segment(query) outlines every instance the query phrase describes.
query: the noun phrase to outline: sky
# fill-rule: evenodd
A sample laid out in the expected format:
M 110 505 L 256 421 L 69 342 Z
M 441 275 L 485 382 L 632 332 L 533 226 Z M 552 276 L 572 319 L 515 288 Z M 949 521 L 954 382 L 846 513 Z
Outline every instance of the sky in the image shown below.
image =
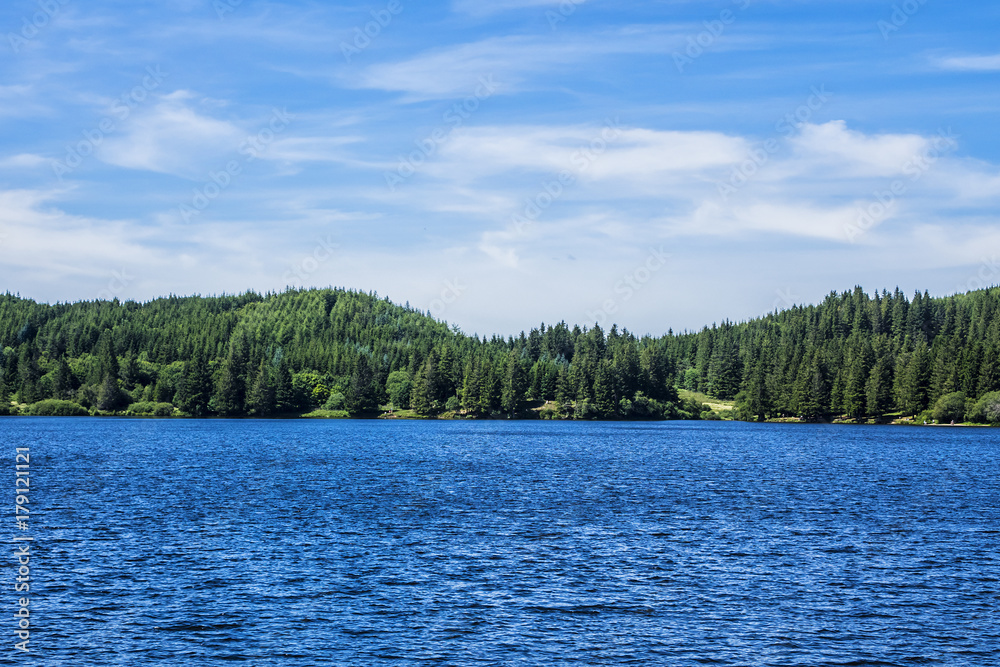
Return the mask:
M 724 320 L 741 321 L 852 288 L 925 291 L 941 296 L 1000 283 L 1000 9 L 996 1 L 881 0 L 561 0 L 378 0 L 368 3 L 232 0 L 6 0 L 0 14 L 0 288 L 44 302 L 273 291 L 294 287 L 348 287 L 411 305 L 470 333 L 512 335 L 545 322 L 624 327 L 640 335 L 697 329 Z

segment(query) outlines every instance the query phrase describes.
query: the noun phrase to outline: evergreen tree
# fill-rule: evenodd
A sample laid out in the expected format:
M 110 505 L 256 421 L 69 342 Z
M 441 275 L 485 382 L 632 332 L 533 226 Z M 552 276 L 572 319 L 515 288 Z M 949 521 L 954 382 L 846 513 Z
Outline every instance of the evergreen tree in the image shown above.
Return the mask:
M 608 361 L 603 361 L 597 366 L 594 387 L 594 406 L 601 416 L 609 417 L 615 414 L 617 405 L 614 399 L 614 381 L 613 372 Z
M 737 346 L 734 341 L 725 341 L 715 346 L 712 357 L 709 370 L 711 394 L 719 398 L 728 399 L 734 398 L 739 391 L 742 378 L 742 368 Z
M 39 394 L 38 385 L 41 374 L 37 361 L 34 344 L 30 340 L 20 346 L 18 362 L 18 373 L 20 382 L 18 390 L 18 400 L 23 403 L 33 403 L 42 398 Z
M 282 356 L 278 363 L 275 374 L 275 399 L 276 413 L 285 414 L 294 412 L 302 407 L 296 403 L 292 375 L 287 360 Z
M 275 412 L 277 406 L 274 374 L 271 366 L 267 359 L 262 358 L 259 366 L 248 397 L 248 412 L 255 416 L 268 416 Z
M 367 356 L 363 354 L 358 357 L 352 372 L 346 396 L 348 410 L 355 415 L 376 410 L 378 406 L 375 394 L 374 379 L 374 372 Z
M 501 403 L 502 383 L 499 374 L 499 370 L 494 365 L 491 359 L 484 359 L 484 369 L 481 376 L 480 397 L 480 412 L 485 413 L 491 413 L 501 408 Z
M 202 416 L 207 414 L 213 387 L 211 374 L 204 353 L 199 351 L 193 358 L 185 363 L 182 378 L 174 398 L 175 404 L 183 411 L 194 416 Z
M 929 353 L 925 343 L 920 342 L 915 350 L 911 353 L 902 355 L 896 369 L 895 391 L 897 404 L 904 414 L 915 415 L 928 407 L 929 375 Z
M 758 421 L 764 421 L 772 411 L 773 407 L 770 392 L 768 388 L 766 361 L 760 357 L 755 364 L 749 379 L 747 389 L 740 394 L 739 408 L 741 413 L 754 418 Z
M 507 371 L 501 395 L 501 407 L 507 414 L 514 414 L 523 398 L 527 383 L 527 375 L 515 352 L 511 351 L 508 358 Z
M 815 354 L 810 357 L 808 362 L 801 365 L 795 391 L 798 411 L 803 418 L 809 420 L 821 419 L 827 415 L 830 396 L 828 372 L 826 367 L 819 355 Z
M 53 375 L 52 388 L 53 390 L 52 397 L 56 399 L 67 400 L 72 396 L 75 391 L 74 380 L 73 374 L 65 357 L 61 357 L 55 370 Z
M 851 361 L 843 400 L 846 413 L 851 417 L 856 418 L 863 417 L 866 413 L 868 400 L 866 391 L 869 380 L 873 355 L 870 344 L 866 338 L 864 342 L 860 344 Z
M 431 396 L 431 392 L 426 372 L 427 364 L 424 364 L 417 373 L 414 379 L 410 399 L 410 406 L 417 414 L 426 415 L 431 414 L 433 410 Z
M 467 411 L 477 412 L 481 407 L 480 388 L 481 384 L 480 369 L 478 364 L 470 360 L 467 364 L 464 373 L 461 400 L 461 407 Z
M 121 391 L 117 377 L 113 376 L 109 373 L 104 378 L 99 389 L 96 406 L 99 410 L 106 411 L 116 411 L 125 408 L 128 404 L 128 399 L 126 394 Z
M 209 406 L 212 411 L 221 416 L 232 416 L 244 414 L 245 406 L 245 387 L 240 362 L 231 355 L 222 364 L 216 374 L 214 385 L 214 390 Z
M 892 357 L 880 355 L 870 373 L 866 388 L 867 408 L 867 415 L 880 416 L 890 411 L 892 407 L 893 367 Z

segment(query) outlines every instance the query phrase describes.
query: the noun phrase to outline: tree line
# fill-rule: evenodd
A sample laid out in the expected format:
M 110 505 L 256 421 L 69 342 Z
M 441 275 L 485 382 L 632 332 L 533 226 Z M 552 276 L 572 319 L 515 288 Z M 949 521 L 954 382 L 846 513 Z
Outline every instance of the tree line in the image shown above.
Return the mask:
M 820 305 L 798 306 L 744 323 L 725 322 L 698 331 L 639 337 L 625 329 L 544 324 L 518 336 L 472 337 L 407 305 L 399 306 L 373 293 L 330 288 L 289 290 L 279 293 L 159 298 L 148 303 L 100 301 L 48 305 L 9 294 L 0 297 L 0 413 L 261 416 L 294 414 L 369 415 L 410 410 L 417 415 L 491 416 L 591 419 L 698 419 L 718 416 L 681 389 L 736 401 L 736 417 L 751 420 L 796 417 L 806 420 L 887 418 L 891 416 L 1000 422 L 1000 288 L 942 298 L 916 293 L 911 300 L 900 292 L 867 295 L 862 289 L 830 294 Z

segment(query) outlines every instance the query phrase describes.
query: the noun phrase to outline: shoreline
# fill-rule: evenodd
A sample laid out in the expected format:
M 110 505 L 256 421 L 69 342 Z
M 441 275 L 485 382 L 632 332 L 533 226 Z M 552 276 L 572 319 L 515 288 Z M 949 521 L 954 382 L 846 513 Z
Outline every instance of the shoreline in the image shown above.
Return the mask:
M 727 419 L 583 419 L 524 417 L 463 416 L 459 417 L 423 416 L 401 416 L 386 414 L 350 416 L 309 415 L 303 414 L 256 416 L 202 416 L 180 415 L 167 416 L 111 414 L 83 415 L 0 415 L 0 419 L 56 418 L 61 419 L 110 419 L 228 421 L 317 421 L 340 420 L 381 421 L 486 421 L 560 422 L 649 423 L 686 422 L 735 422 L 751 424 L 817 425 L 859 427 L 872 426 L 929 427 L 935 428 L 947 427 L 995 428 L 1000 424 L 958 423 L 952 424 L 918 423 L 896 420 L 889 422 L 874 423 L 870 422 L 860 423 L 836 420 L 828 421 L 808 421 L 792 419 L 780 419 L 760 421 L 748 421 Z

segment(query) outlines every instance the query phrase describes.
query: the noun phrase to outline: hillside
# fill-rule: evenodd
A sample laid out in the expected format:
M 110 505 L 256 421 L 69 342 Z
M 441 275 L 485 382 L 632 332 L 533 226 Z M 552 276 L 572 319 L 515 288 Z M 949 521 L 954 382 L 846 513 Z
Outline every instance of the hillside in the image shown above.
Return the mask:
M 47 305 L 8 294 L 0 298 L 0 411 L 16 414 L 99 414 L 261 416 L 310 413 L 373 416 L 390 408 L 425 415 L 568 418 L 653 419 L 715 417 L 707 405 L 691 397 L 699 392 L 736 407 L 733 413 L 742 419 L 885 419 L 887 415 L 946 420 L 1000 422 L 1000 288 L 943 298 L 887 292 L 870 296 L 859 289 L 830 295 L 819 305 L 790 308 L 746 323 L 714 325 L 701 331 L 638 338 L 626 330 L 544 325 L 516 337 L 481 339 L 456 331 L 413 308 L 398 306 L 376 295 L 338 289 L 290 290 L 280 293 L 208 297 L 168 297 L 145 303 L 105 301 Z

